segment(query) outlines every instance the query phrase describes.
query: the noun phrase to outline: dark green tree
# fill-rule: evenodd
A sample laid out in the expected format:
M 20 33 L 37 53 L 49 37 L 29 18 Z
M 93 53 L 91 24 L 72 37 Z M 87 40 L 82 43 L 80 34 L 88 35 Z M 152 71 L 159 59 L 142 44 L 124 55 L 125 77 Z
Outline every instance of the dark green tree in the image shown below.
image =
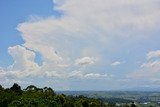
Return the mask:
M 136 107 L 135 103 L 133 101 L 130 106 L 131 107 Z
M 25 90 L 28 91 L 37 91 L 37 87 L 33 85 L 28 86 Z
M 25 90 L 22 91 L 20 86 L 19 85 L 15 83 L 11 88 L 4 89 L 1 85 L 0 88 L 0 107 L 105 107 L 103 103 L 100 101 L 93 98 L 89 98 L 82 96 L 67 96 L 63 94 L 56 94 L 52 88 L 46 88 L 48 87 L 42 88 L 37 88 L 36 86 L 32 85 L 28 86 Z M 21 93 L 21 94 L 18 93 L 22 92 Z
M 21 87 L 16 83 L 14 83 L 12 87 L 9 89 L 19 95 L 23 94 L 22 93 Z
M 82 106 L 85 107 L 89 107 L 88 101 L 84 100 L 83 102 L 82 100 Z

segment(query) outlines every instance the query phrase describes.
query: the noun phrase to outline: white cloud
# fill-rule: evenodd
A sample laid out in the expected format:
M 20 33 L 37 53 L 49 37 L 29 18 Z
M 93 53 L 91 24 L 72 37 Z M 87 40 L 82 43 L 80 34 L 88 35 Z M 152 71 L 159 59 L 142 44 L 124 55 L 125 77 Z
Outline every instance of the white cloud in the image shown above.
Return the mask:
M 23 46 L 40 53 L 43 59 L 43 71 L 53 71 L 61 69 L 66 67 L 73 68 L 72 61 L 81 56 L 80 52 L 81 54 L 86 47 L 93 47 L 93 43 L 95 48 L 94 52 L 100 48 L 105 47 L 100 45 L 102 40 L 106 42 L 114 40 L 115 36 L 124 36 L 122 34 L 127 31 L 121 29 L 127 29 L 129 28 L 136 31 L 148 29 L 159 28 L 159 17 L 160 19 L 159 7 L 156 0 L 143 0 L 139 1 L 135 0 L 127 1 L 129 0 L 117 0 L 113 1 L 107 0 L 93 0 L 91 4 L 91 0 L 80 1 L 82 0 L 64 0 L 60 1 L 54 0 L 55 3 L 58 4 L 54 9 L 59 11 L 63 11 L 64 13 L 61 18 L 55 18 L 53 15 L 47 18 L 35 17 L 35 18 L 20 24 L 17 26 L 17 30 L 22 33 L 22 37 L 25 42 Z M 84 58 L 76 60 L 76 64 L 82 65 L 93 64 L 95 63 L 95 58 L 85 57 Z M 87 44 L 87 42 L 94 40 L 92 44 Z M 85 40 L 86 42 L 85 46 L 83 43 Z M 90 54 L 85 56 L 92 56 Z M 115 31 L 118 34 L 114 34 Z M 58 54 L 54 53 L 58 51 Z M 113 34 L 116 35 L 112 37 Z M 117 62 L 116 65 L 120 63 Z
M 84 72 L 75 70 L 76 71 L 71 71 L 73 72 L 69 73 L 69 77 L 74 77 L 83 78 L 84 74 Z
M 93 73 L 88 73 L 81 71 L 72 71 L 69 75 L 70 79 L 71 77 L 75 78 L 74 77 L 82 79 L 93 79 L 104 78 L 102 79 L 106 78 L 110 78 L 112 76 L 105 73 L 105 74 L 96 73 L 92 72 Z
M 141 69 L 145 69 L 146 70 L 152 74 L 157 75 L 155 74 L 159 72 L 160 74 L 160 59 L 159 61 L 160 55 L 160 51 L 158 50 L 156 51 L 152 51 L 147 53 L 146 57 L 147 61 L 141 65 Z M 151 59 L 154 58 L 156 59 Z
M 12 57 L 14 61 L 14 62 L 9 68 L 9 69 L 14 70 L 18 70 L 25 71 L 23 70 L 33 71 L 37 70 L 39 67 L 37 63 L 35 63 L 35 54 L 34 52 L 27 49 L 26 48 L 19 45 L 15 45 L 17 46 L 11 47 L 8 48 L 8 52 Z
M 68 73 L 66 72 L 49 71 L 47 71 L 43 74 L 47 77 L 51 78 L 66 79 L 70 79 L 68 78 L 72 79 L 70 78 L 79 79 L 97 79 L 102 78 L 100 79 L 104 78 L 102 79 L 106 78 L 107 79 L 111 77 L 113 75 L 109 75 L 105 73 L 101 74 L 101 73 L 90 72 L 90 73 L 83 71 L 75 70 Z
M 149 0 L 140 0 L 142 1 L 133 0 L 127 1 L 129 0 L 116 0 L 112 1 L 108 0 L 92 0 L 92 2 L 91 4 L 91 0 L 86 0 L 83 2 L 80 0 L 75 0 L 77 1 L 71 0 L 63 0 L 63 3 L 56 8 L 63 11 L 67 14 L 67 18 L 72 18 L 75 23 L 77 19 L 79 22 L 76 27 L 77 28 L 80 30 L 79 28 L 84 28 L 81 30 L 88 29 L 92 30 L 92 27 L 94 30 L 94 27 L 99 27 L 104 30 L 106 31 L 115 29 L 119 28 L 120 29 L 123 27 L 131 27 L 135 29 L 142 29 L 149 28 L 157 26 L 158 20 L 160 15 L 159 11 L 159 7 L 156 0 L 151 1 Z M 60 5 L 61 1 L 56 0 Z
M 84 58 L 79 58 L 75 60 L 75 65 L 83 65 L 81 66 L 85 65 L 89 65 L 93 64 L 98 60 L 96 58 L 90 57 L 82 57 Z
M 88 77 L 86 78 L 94 77 L 98 78 L 107 76 L 107 74 L 101 74 L 93 72 L 92 73 L 80 72 L 71 72 L 75 69 L 75 65 L 92 65 L 96 63 L 97 59 L 102 56 L 102 55 L 96 55 L 100 53 L 104 55 L 105 57 L 103 49 L 107 50 L 107 46 L 100 42 L 108 43 L 107 44 L 115 42 L 115 38 L 121 37 L 132 36 L 133 39 L 140 35 L 130 35 L 133 31 L 138 32 L 145 31 L 146 29 L 151 31 L 160 28 L 160 11 L 159 13 L 160 7 L 158 4 L 160 2 L 156 0 L 139 0 L 141 1 L 133 0 L 86 0 L 82 2 L 82 0 L 53 0 L 57 5 L 54 9 L 65 12 L 60 18 L 56 18 L 53 16 L 49 16 L 48 18 L 34 17 L 27 21 L 18 25 L 17 29 L 21 34 L 25 44 L 15 46 L 8 49 L 8 51 L 13 58 L 14 62 L 5 73 L 1 72 L 4 76 L 11 75 L 15 76 L 16 75 L 21 78 L 30 75 L 44 75 L 48 77 L 65 77 L 67 74 L 67 77 Z M 38 65 L 35 61 L 35 52 L 38 52 L 42 57 L 42 66 L 38 66 Z M 149 59 L 153 57 L 157 57 L 158 54 L 154 54 L 152 53 L 147 56 Z M 111 65 L 118 65 L 122 63 L 117 61 Z M 91 51 L 86 51 L 87 47 L 92 47 Z M 85 57 L 79 58 L 82 56 L 87 56 Z M 89 57 L 94 56 L 96 57 Z M 158 64 L 158 62 L 155 63 Z
M 146 62 L 145 62 L 142 64 L 141 64 L 140 68 L 136 71 L 132 73 L 131 73 L 129 77 L 136 78 L 144 78 L 144 77 L 148 79 L 153 80 L 160 78 L 160 61 L 158 57 L 159 57 L 159 50 L 157 51 L 152 51 L 147 53 L 146 56 L 146 60 L 147 58 Z M 154 58 L 156 59 L 151 59 Z
M 116 66 L 121 64 L 121 62 L 117 61 L 115 62 L 114 62 L 110 65 L 112 66 Z
M 35 52 L 34 52 L 30 50 L 25 47 L 18 45 L 11 47 L 8 48 L 8 52 L 12 57 L 14 61 L 12 65 L 11 65 L 6 68 L 1 68 L 0 71 L 1 69 L 0 74 L 0 76 L 6 80 L 16 81 L 20 81 L 22 79 L 26 77 L 39 75 L 39 71 L 41 68 L 35 61 L 35 56 L 36 56 Z
M 88 78 L 94 78 L 92 79 L 99 78 L 109 78 L 109 75 L 108 74 L 104 74 L 94 73 L 89 73 L 87 74 L 83 77 Z
M 158 60 L 154 60 L 156 61 L 150 61 L 146 63 L 143 63 L 141 66 L 141 68 L 158 68 L 156 67 L 160 68 L 160 61 Z M 158 71 L 157 69 L 156 71 Z M 159 70 L 160 70 L 160 69 L 159 68 Z M 154 71 L 155 71 L 155 70 L 154 69 Z
M 158 51 L 150 51 L 149 54 L 148 52 L 146 56 L 148 60 L 149 59 L 160 57 L 160 50 L 156 50 Z
M 63 73 L 59 73 L 56 71 L 46 71 L 44 75 L 46 75 L 48 77 L 53 77 L 64 78 L 65 75 Z
M 27 81 L 23 80 L 25 77 L 28 77 L 32 75 L 33 77 L 33 72 L 29 72 L 25 71 L 21 72 L 23 71 L 11 71 L 0 69 L 0 84 L 4 86 L 8 86 L 6 87 L 13 85 L 13 83 L 18 83 L 19 84 L 20 82 L 21 86 L 23 83 L 23 85 L 29 83 L 27 84 L 31 84 L 31 82 L 32 80 Z
M 104 38 L 112 40 L 110 35 L 105 35 L 115 32 L 120 33 L 120 35 L 115 36 L 122 36 L 121 34 L 124 31 L 120 29 L 126 29 L 130 28 L 136 30 L 142 29 L 146 29 L 159 28 L 159 17 L 160 19 L 159 7 L 157 4 L 156 0 L 151 1 L 149 0 L 143 0 L 139 1 L 133 0 L 130 1 L 126 0 L 117 0 L 113 1 L 105 0 L 94 0 L 90 4 L 90 0 L 86 0 L 82 2 L 81 0 L 64 0 L 60 1 L 54 0 L 53 2 L 57 3 L 56 9 L 65 13 L 60 19 L 55 18 L 52 16 L 45 19 L 37 17 L 33 19 L 33 18 L 27 22 L 22 23 L 18 25 L 17 30 L 20 31 L 25 42 L 24 46 L 41 54 L 43 59 L 44 64 L 46 65 L 46 70 L 51 64 L 53 68 L 58 67 L 67 67 L 68 64 L 72 56 L 69 56 L 75 53 L 77 47 L 73 44 L 79 44 L 74 42 L 75 40 L 79 39 L 79 42 L 83 38 L 84 40 L 88 40 L 92 41 L 93 39 L 100 40 L 104 39 Z M 79 51 L 76 56 L 86 47 L 78 47 Z M 56 54 L 55 51 L 58 51 L 59 54 Z

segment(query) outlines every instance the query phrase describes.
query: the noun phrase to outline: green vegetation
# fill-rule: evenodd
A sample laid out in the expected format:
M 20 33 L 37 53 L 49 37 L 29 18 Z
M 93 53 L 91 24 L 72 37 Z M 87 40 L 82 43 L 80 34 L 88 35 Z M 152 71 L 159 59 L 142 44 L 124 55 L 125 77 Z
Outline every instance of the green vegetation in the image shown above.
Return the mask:
M 23 91 L 19 85 L 15 83 L 11 88 L 7 88 L 5 90 L 0 84 L 0 107 L 107 107 L 104 103 L 99 100 L 91 98 L 89 98 L 82 96 L 74 96 L 76 97 L 71 96 L 67 96 L 63 94 L 56 94 L 52 89 L 52 88 L 45 87 L 43 88 L 37 88 L 36 86 L 32 85 L 29 86 L 25 89 Z
M 86 97 L 98 99 L 105 103 L 105 104 L 109 106 L 110 105 L 112 105 L 112 107 L 130 107 L 133 101 L 135 103 L 137 107 L 160 107 L 160 91 L 60 91 L 57 93 L 61 94 L 70 95 L 76 96 L 81 95 L 87 96 Z
M 48 87 L 40 88 L 37 87 L 33 85 L 28 86 L 26 89 L 22 90 L 20 86 L 19 85 L 15 83 L 12 87 L 4 89 L 0 84 L 0 107 L 159 107 L 159 93 L 157 92 L 131 92 L 83 92 L 70 92 L 70 94 L 64 93 L 66 94 L 59 92 L 57 95 L 53 89 Z

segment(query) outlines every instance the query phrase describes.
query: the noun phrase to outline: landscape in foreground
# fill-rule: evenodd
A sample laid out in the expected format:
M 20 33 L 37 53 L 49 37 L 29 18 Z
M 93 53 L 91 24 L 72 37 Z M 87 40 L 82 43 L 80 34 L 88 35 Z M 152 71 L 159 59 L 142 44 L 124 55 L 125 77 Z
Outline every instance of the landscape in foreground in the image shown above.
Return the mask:
M 16 83 L 14 83 L 12 87 L 8 88 L 3 88 L 0 84 L 0 107 L 159 107 L 160 96 L 160 92 L 142 92 L 134 91 L 136 92 L 130 91 L 59 91 L 55 92 L 52 88 L 47 87 L 41 88 L 39 88 L 33 85 L 31 85 L 22 90 L 20 86 Z

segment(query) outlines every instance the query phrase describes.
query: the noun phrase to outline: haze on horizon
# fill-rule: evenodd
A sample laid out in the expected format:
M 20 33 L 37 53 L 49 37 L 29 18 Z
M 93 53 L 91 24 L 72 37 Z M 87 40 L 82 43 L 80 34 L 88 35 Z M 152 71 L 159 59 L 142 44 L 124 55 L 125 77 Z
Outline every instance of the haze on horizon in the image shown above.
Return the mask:
M 0 34 L 0 84 L 6 87 L 10 87 L 13 83 L 17 83 L 24 87 L 32 84 L 39 87 L 48 86 L 53 88 L 56 90 L 116 90 L 140 87 L 150 87 L 155 88 L 160 87 L 160 20 L 160 0 L 96 0 L 28 0 L 0 0 L 0 15 L 1 13 L 0 21 L 1 25 Z

